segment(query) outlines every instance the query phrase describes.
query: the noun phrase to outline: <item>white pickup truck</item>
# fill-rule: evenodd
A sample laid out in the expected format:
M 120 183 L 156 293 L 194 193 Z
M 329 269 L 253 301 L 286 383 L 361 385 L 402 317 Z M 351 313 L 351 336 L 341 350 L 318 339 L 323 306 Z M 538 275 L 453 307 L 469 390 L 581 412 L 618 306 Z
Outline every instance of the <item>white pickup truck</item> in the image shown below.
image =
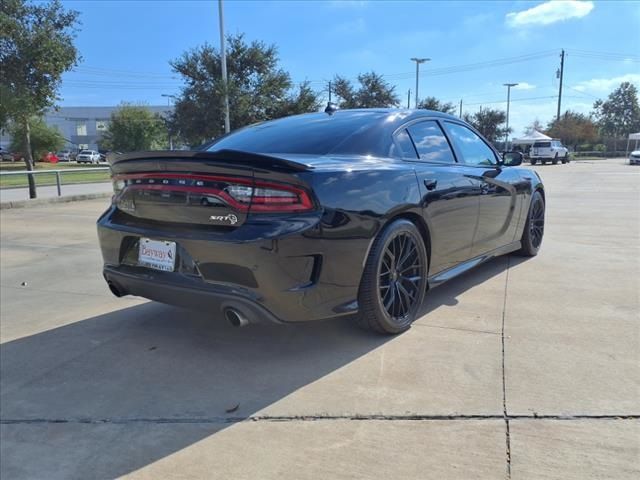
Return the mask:
M 533 144 L 529 153 L 530 162 L 533 166 L 539 161 L 544 165 L 548 160 L 555 165 L 560 161 L 564 164 L 569 162 L 569 152 L 567 148 L 563 146 L 559 140 L 543 140 L 541 141 L 537 141 Z
M 83 150 L 76 156 L 76 163 L 83 163 L 98 164 L 100 161 L 100 156 L 99 152 L 92 150 Z

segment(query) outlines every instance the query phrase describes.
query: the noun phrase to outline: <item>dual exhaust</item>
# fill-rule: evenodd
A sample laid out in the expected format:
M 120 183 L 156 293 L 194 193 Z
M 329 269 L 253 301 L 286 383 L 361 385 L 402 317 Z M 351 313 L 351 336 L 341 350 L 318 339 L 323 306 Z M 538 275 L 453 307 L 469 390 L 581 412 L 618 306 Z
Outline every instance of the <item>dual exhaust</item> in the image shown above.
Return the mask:
M 239 310 L 235 308 L 231 307 L 225 307 L 223 310 L 224 317 L 232 326 L 237 327 L 243 327 L 249 325 L 250 322 L 246 315 L 245 315 Z M 106 282 L 110 291 L 117 297 L 122 297 L 128 295 L 128 292 L 121 290 L 119 286 L 111 281 Z

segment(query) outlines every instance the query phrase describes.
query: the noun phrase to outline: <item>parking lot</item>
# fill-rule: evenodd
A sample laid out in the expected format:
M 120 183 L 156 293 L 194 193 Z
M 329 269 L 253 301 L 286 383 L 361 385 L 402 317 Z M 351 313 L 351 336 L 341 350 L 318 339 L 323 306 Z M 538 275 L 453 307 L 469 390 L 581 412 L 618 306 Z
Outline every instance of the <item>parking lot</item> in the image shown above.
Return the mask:
M 547 194 L 547 222 L 542 251 L 536 258 L 501 257 L 428 293 L 421 317 L 407 333 L 391 338 L 364 333 L 345 320 L 285 326 L 265 324 L 233 329 L 218 312 L 191 312 L 131 297 L 113 298 L 103 280 L 94 222 L 109 201 L 105 199 L 1 211 L 0 477 L 8 479 L 161 478 L 299 479 L 332 478 L 535 479 L 640 478 L 640 170 L 619 159 L 533 167 L 544 177 Z

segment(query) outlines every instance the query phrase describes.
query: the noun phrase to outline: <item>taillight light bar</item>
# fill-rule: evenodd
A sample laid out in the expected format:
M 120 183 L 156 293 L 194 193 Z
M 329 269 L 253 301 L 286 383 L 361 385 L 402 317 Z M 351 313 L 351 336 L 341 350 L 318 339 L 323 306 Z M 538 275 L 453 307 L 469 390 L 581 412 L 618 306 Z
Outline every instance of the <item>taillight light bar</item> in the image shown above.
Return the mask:
M 277 213 L 311 211 L 314 207 L 313 202 L 308 192 L 303 188 L 289 184 L 284 184 L 240 177 L 231 177 L 207 175 L 179 174 L 132 174 L 113 176 L 113 185 L 116 196 L 126 189 L 189 192 L 187 193 L 214 195 L 222 200 L 231 207 L 243 212 L 254 212 Z

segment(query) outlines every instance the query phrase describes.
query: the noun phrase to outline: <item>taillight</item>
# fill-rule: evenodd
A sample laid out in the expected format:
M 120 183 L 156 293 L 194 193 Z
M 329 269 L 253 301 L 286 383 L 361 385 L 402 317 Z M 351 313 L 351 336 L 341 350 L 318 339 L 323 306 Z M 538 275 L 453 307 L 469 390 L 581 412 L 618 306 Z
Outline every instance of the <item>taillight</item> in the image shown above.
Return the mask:
M 305 189 L 288 184 L 282 184 L 273 182 L 255 181 L 247 178 L 184 174 L 138 174 L 117 176 L 113 178 L 113 188 L 116 196 L 126 188 L 141 190 L 188 192 L 193 194 L 214 196 L 222 200 L 231 207 L 243 212 L 283 213 L 290 212 L 300 212 L 313 210 L 314 206 L 310 195 Z
M 296 212 L 305 211 L 313 209 L 313 203 L 308 193 L 303 189 L 294 186 L 268 183 L 264 183 L 257 181 L 255 186 L 250 187 L 242 185 L 229 185 L 225 190 L 233 199 L 245 205 L 250 204 L 250 210 L 253 212 Z
M 114 193 L 116 196 L 123 190 L 126 185 L 126 181 L 122 179 L 115 177 L 112 180 L 113 189 Z

